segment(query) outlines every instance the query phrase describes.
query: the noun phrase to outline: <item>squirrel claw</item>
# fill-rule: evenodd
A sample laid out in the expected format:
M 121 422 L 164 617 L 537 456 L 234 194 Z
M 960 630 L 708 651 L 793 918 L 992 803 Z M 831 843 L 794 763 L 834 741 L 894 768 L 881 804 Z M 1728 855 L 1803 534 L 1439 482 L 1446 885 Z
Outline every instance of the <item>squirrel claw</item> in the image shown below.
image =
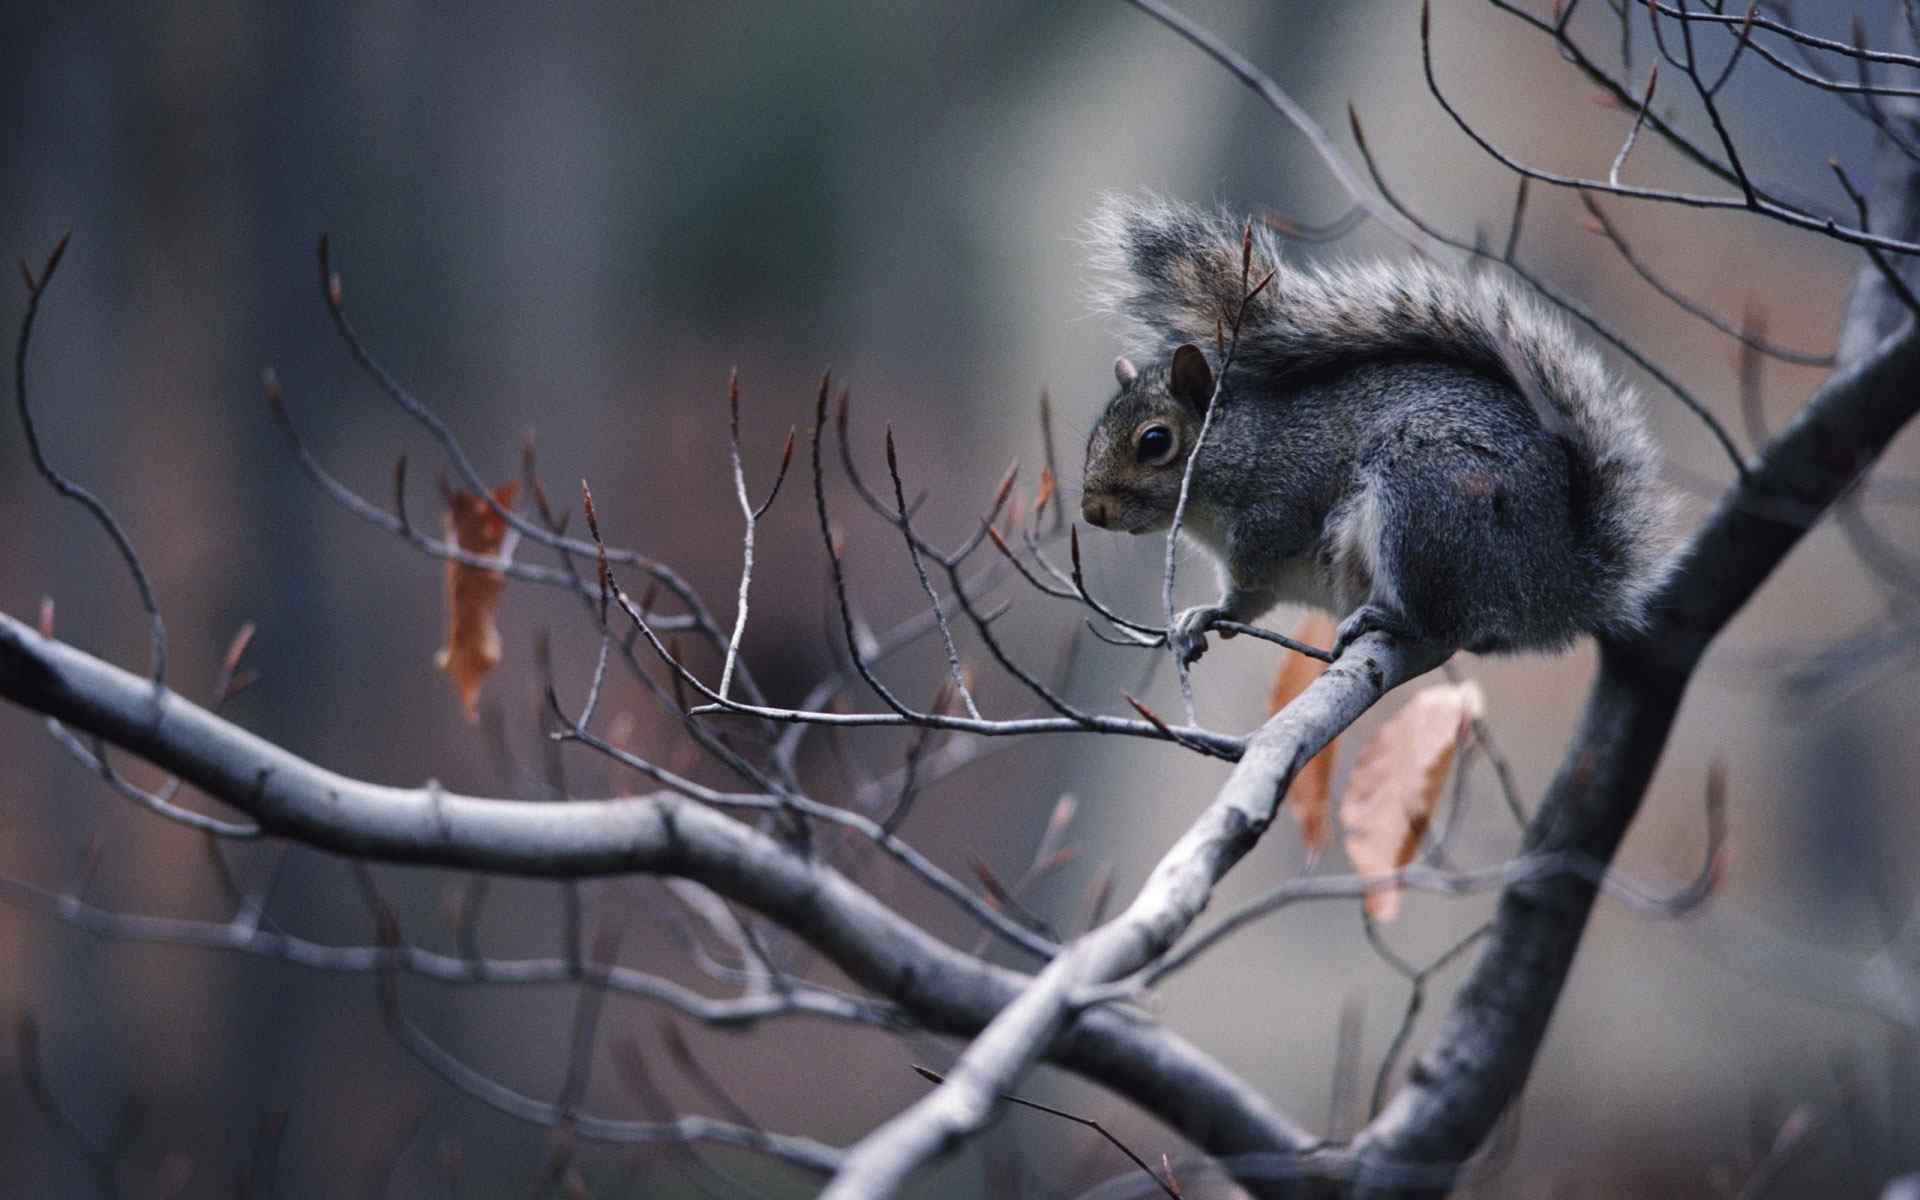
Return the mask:
M 1203 605 L 1186 609 L 1177 615 L 1168 633 L 1169 642 L 1183 666 L 1189 666 L 1200 658 L 1207 649 L 1206 633 L 1213 621 L 1223 614 L 1219 606 Z
M 1407 622 L 1399 614 L 1372 603 L 1367 603 L 1354 610 L 1339 624 L 1332 650 L 1333 659 L 1338 660 L 1352 642 L 1370 632 L 1382 632 L 1405 636 L 1408 630 Z

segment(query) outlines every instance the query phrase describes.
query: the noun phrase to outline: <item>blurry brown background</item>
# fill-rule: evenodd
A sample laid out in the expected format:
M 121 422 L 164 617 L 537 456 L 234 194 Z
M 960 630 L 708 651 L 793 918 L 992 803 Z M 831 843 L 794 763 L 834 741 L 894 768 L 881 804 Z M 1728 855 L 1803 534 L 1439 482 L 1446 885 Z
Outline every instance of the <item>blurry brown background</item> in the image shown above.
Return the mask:
M 145 555 L 171 628 L 175 686 L 201 696 L 230 634 L 251 618 L 262 681 L 232 708 L 244 725 L 342 773 L 500 795 L 523 791 L 538 759 L 533 635 L 551 626 L 565 690 L 582 691 L 594 638 L 571 599 L 509 589 L 506 660 L 486 694 L 508 750 L 467 724 L 430 658 L 441 634 L 440 567 L 329 505 L 297 472 L 259 397 L 258 371 L 273 363 L 315 454 L 367 495 L 385 498 L 397 454 L 411 453 L 416 521 L 435 513 L 433 448 L 357 373 L 328 328 L 314 282 L 313 238 L 329 230 L 354 317 L 389 365 L 452 422 L 485 472 L 508 479 L 530 424 L 556 497 L 591 479 L 609 536 L 677 563 L 730 620 L 739 524 L 725 473 L 724 378 L 740 367 L 753 477 L 764 487 L 789 424 L 807 425 L 820 368 L 849 383 L 869 464 L 888 419 L 937 537 L 966 534 L 1010 457 L 1037 471 L 1036 395 L 1053 390 L 1068 468 L 1106 391 L 1112 338 L 1084 313 L 1077 227 L 1101 191 L 1141 189 L 1326 221 L 1344 205 L 1300 139 L 1200 55 L 1125 5 L 386 5 L 8 6 L 0 17 L 0 243 L 32 259 L 75 231 L 32 349 L 35 404 L 50 456 L 112 503 Z M 1735 1178 L 1792 1105 L 1817 1104 L 1828 1126 L 1791 1183 L 1865 1189 L 1848 1150 L 1863 1138 L 1834 1072 L 1857 1072 L 1863 1093 L 1913 1106 L 1887 1021 L 1805 998 L 1808 975 L 1739 969 L 1723 946 L 1816 944 L 1866 955 L 1909 915 L 1920 853 L 1913 644 L 1885 646 L 1836 674 L 1787 669 L 1880 616 L 1885 601 L 1831 528 L 1817 531 L 1727 633 L 1695 685 L 1621 867 L 1658 884 L 1696 869 L 1706 764 L 1724 757 L 1732 783 L 1731 869 L 1706 916 L 1654 925 L 1602 904 L 1525 1099 L 1518 1150 L 1487 1196 L 1702 1194 L 1718 1166 Z M 138 1196 L 171 1153 L 193 1158 L 192 1195 L 225 1194 L 264 1112 L 289 1110 L 273 1195 L 423 1194 L 438 1146 L 458 1141 L 474 1195 L 524 1195 L 543 1155 L 542 1135 L 448 1092 L 379 1029 L 372 982 L 179 948 L 116 946 L 10 908 L 0 911 L 0 1018 L 38 1013 L 48 1073 L 77 1121 L 101 1138 L 138 1102 L 123 1178 Z M 1512 184 L 1433 107 L 1420 78 L 1416 5 L 1192 3 L 1187 8 L 1266 67 L 1340 137 L 1352 99 L 1398 192 L 1449 231 L 1504 234 Z M 1060 738 L 1016 747 L 927 795 L 904 832 L 958 872 L 970 853 L 1017 874 L 1058 793 L 1079 795 L 1082 856 L 1038 901 L 1070 924 L 1098 860 L 1112 860 L 1122 897 L 1218 784 L 1222 768 L 1155 745 Z M 1323 1120 L 1341 1002 L 1363 1004 L 1363 1096 L 1406 994 L 1361 940 L 1356 905 L 1291 911 L 1166 986 L 1162 1015 L 1312 1125 Z M 126 808 L 12 708 L 0 713 L 1 872 L 60 887 L 98 835 L 97 901 L 137 911 L 223 917 L 198 837 Z M 1449 0 L 1435 11 L 1436 66 L 1450 95 L 1507 148 L 1550 168 L 1603 174 L 1631 117 L 1599 103 L 1541 37 L 1482 5 Z M 847 1143 L 923 1090 L 908 1061 L 946 1062 L 944 1045 L 793 1022 L 741 1037 L 688 1034 L 766 1125 Z M 1824 351 L 1833 337 L 1853 255 L 1759 220 L 1611 204 L 1642 253 L 1698 298 L 1732 314 L 1751 296 L 1783 343 Z M 0 426 L 0 609 L 26 620 L 52 594 L 61 637 L 137 671 L 147 650 L 133 589 L 98 529 L 33 476 L 10 407 Z M 1737 423 L 1732 344 L 1634 281 L 1567 195 L 1535 191 L 1521 252 Z M 408 983 L 409 1013 L 473 1063 L 539 1096 L 558 1089 L 573 998 L 566 990 L 445 989 Z M 1838 205 L 1827 156 L 1868 177 L 1871 128 L 1748 60 L 1726 94 L 1749 169 Z M 793 489 L 765 531 L 748 655 L 777 698 L 794 701 L 824 664 L 823 559 L 802 488 Z M 1537 795 L 1578 712 L 1591 652 L 1550 661 L 1467 661 L 1525 786 Z M 27 1101 L 9 1049 L 0 1055 L 0 1192 L 82 1197 L 91 1185 Z M 307 935 L 364 942 L 370 926 L 343 861 L 294 850 L 271 915 Z M 1015 1112 L 989 1142 L 1024 1153 L 1039 1196 L 1117 1173 L 1083 1132 Z M 668 934 L 663 891 L 644 879 L 589 887 L 594 923 L 625 926 L 624 959 L 698 981 Z M 835 486 L 856 582 L 874 621 L 910 613 L 917 593 L 896 542 Z M 1202 666 L 1203 718 L 1228 729 L 1257 723 L 1273 653 L 1242 642 Z M 499 954 L 553 952 L 559 903 L 551 885 L 500 884 L 484 942 Z M 1136 613 L 1153 611 L 1161 543 L 1101 534 L 1086 541 L 1094 583 Z M 1105 1120 L 1151 1157 L 1176 1142 L 1096 1089 L 1043 1070 L 1027 1090 Z M 1416 898 L 1389 937 L 1416 960 L 1437 953 L 1492 905 Z M 1675 465 L 1723 481 L 1729 466 L 1696 420 L 1649 387 L 1653 419 Z M 445 946 L 444 875 L 380 869 L 413 938 Z M 1016 644 L 1045 668 L 1077 619 L 1065 606 L 1017 594 Z M 699 1194 L 659 1151 L 587 1154 L 596 1186 L 641 1162 L 639 1195 Z M 1222 908 L 1300 867 L 1298 837 L 1282 826 L 1222 889 Z M 1073 690 L 1112 709 L 1142 664 L 1089 645 Z M 1464 856 L 1492 862 L 1514 848 L 1483 771 Z M 973 935 L 924 889 L 876 871 L 874 885 L 946 937 Z M 635 688 L 617 689 L 645 748 L 672 765 L 687 761 Z M 1782 421 L 1821 373 L 1769 364 L 1766 407 Z M 977 1153 L 921 1181 L 920 1195 L 985 1195 Z M 1644 139 L 1628 177 L 1700 186 L 1662 145 Z M 658 1011 L 615 997 L 605 1027 L 657 1046 Z M 640 1116 L 603 1061 L 588 1096 L 595 1112 Z M 581 793 L 638 786 L 583 756 L 568 759 Z M 808 1180 L 728 1159 L 769 1195 L 809 1195 Z M 940 677 L 933 647 L 888 675 L 924 697 Z M 1876 504 L 1867 513 L 1911 552 L 1914 509 Z M 1595 47 L 1615 44 L 1605 4 L 1576 24 Z M 900 741 L 854 742 L 879 767 L 899 761 Z M 997 680 L 983 694 L 1004 714 L 1025 701 Z M 237 869 L 256 879 L 272 852 L 243 846 Z M 1405 250 L 1365 230 L 1341 252 Z M 1840 12 L 1804 15 L 1819 33 L 1846 36 Z M 1910 432 L 1888 469 L 1920 471 Z

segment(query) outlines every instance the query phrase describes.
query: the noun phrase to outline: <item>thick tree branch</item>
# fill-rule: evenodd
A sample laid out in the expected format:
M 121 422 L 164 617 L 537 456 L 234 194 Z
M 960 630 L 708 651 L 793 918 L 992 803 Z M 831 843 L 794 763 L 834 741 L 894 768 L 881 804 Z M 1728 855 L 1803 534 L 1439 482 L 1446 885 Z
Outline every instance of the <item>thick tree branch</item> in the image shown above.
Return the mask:
M 1668 736 L 1688 680 L 1709 643 L 1768 577 L 1821 513 L 1848 488 L 1920 407 L 1920 336 L 1911 320 L 1864 358 L 1832 375 L 1791 425 L 1768 444 L 1744 484 L 1733 485 L 1682 553 L 1682 563 L 1655 603 L 1657 622 L 1648 634 L 1631 642 L 1603 644 L 1600 670 L 1582 724 L 1529 831 L 1530 851 L 1578 851 L 1609 862 L 1635 814 Z M 1403 1168 L 1410 1162 L 1460 1162 L 1485 1138 L 1527 1077 L 1565 981 L 1596 894 L 1592 882 L 1569 875 L 1515 885 L 1502 898 L 1495 929 L 1449 1015 L 1407 1085 L 1354 1143 L 1359 1158 Z M 1805 514 L 1806 520 L 1781 514 L 1783 507 Z
M 706 806 L 669 793 L 595 801 L 536 803 L 464 796 L 433 786 L 411 789 L 367 783 L 329 772 L 169 692 L 156 694 L 151 684 L 0 614 L 0 696 L 139 754 L 258 821 L 266 832 L 357 858 L 561 878 L 644 872 L 685 877 L 781 923 L 862 985 L 900 1005 L 916 1021 L 934 1032 L 965 1036 L 984 1028 L 1031 981 L 941 943 L 827 864 Z M 1135 1016 L 1089 1011 L 1053 1046 L 1052 1060 L 1126 1096 L 1212 1154 L 1299 1153 L 1314 1142 L 1251 1088 L 1185 1041 Z
M 1676 570 L 1654 603 L 1655 625 L 1637 640 L 1602 644 L 1601 666 L 1583 721 L 1528 833 L 1531 852 L 1579 851 L 1610 862 L 1643 798 L 1691 676 L 1711 641 L 1769 577 L 1817 519 L 1848 490 L 1920 408 L 1920 333 L 1879 267 L 1864 263 L 1855 281 L 1836 355 L 1837 368 L 1786 429 L 1770 441 L 1685 545 Z M 1516 884 L 1503 896 L 1494 929 L 1470 977 L 1406 1087 L 1354 1142 L 1364 1192 L 1394 1192 L 1396 1175 L 1410 1162 L 1459 1163 L 1483 1141 L 1524 1084 L 1563 988 L 1595 897 L 1592 882 L 1568 875 Z M 1920 220 L 1920 175 L 1896 149 L 1883 141 L 1875 197 L 1876 227 L 1910 235 Z M 1911 33 L 1895 18 L 1896 43 L 1911 47 Z M 1383 1174 L 1368 1181 L 1364 1165 L 1377 1163 Z
M 1131 906 L 1117 918 L 1077 940 L 1054 959 L 970 1046 L 937 1090 L 853 1147 L 823 1200 L 860 1200 L 892 1194 L 910 1173 L 981 1129 L 1026 1069 L 1069 1028 L 1076 1014 L 1073 1000 L 1082 990 L 1127 976 L 1167 951 L 1205 908 L 1215 885 L 1258 840 L 1272 820 L 1290 782 L 1302 765 L 1392 688 L 1438 665 L 1445 653 L 1376 633 L 1360 639 L 1300 696 L 1260 729 L 1213 803 L 1159 862 Z

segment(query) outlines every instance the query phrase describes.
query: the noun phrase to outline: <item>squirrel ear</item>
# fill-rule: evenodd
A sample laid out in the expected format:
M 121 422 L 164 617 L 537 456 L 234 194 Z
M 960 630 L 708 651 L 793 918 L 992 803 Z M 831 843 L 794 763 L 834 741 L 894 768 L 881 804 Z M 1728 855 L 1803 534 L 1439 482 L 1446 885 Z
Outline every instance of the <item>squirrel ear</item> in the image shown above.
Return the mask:
M 1124 388 L 1130 386 L 1138 376 L 1138 371 L 1134 364 L 1125 356 L 1118 356 L 1114 362 L 1114 372 L 1118 384 Z
M 1175 399 L 1199 414 L 1203 414 L 1211 401 L 1215 390 L 1214 376 L 1203 352 L 1195 344 L 1187 343 L 1178 347 L 1174 353 L 1168 381 L 1169 392 Z

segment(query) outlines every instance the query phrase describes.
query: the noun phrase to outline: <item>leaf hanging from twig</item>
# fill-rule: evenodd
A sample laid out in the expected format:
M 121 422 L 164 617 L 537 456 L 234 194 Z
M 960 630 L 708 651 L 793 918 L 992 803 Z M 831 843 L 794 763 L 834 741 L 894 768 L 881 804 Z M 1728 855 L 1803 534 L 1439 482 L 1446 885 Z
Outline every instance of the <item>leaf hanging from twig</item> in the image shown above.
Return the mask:
M 1334 738 L 1299 771 L 1289 789 L 1284 801 L 1298 823 L 1309 855 L 1316 857 L 1323 851 L 1329 839 L 1329 808 L 1339 737 Z M 1275 673 L 1269 692 L 1269 715 L 1275 715 L 1322 675 L 1328 664 L 1301 654 L 1287 653 Z M 1309 612 L 1292 632 L 1293 639 L 1315 646 L 1331 645 L 1335 637 L 1334 623 L 1328 614 L 1316 610 Z
M 1429 825 L 1456 750 L 1471 721 L 1481 715 L 1485 704 L 1478 683 L 1469 681 L 1425 687 L 1383 725 L 1359 753 L 1340 808 L 1344 842 L 1355 870 L 1367 875 L 1395 871 L 1411 862 Z M 1363 901 L 1368 915 L 1379 921 L 1392 920 L 1399 908 L 1398 888 L 1383 888 L 1368 892 Z
M 501 659 L 501 640 L 495 617 L 506 580 L 503 572 L 448 560 L 444 578 L 449 621 L 446 643 L 436 654 L 435 665 L 452 677 L 469 723 L 478 721 L 477 701 L 482 682 Z M 442 519 L 447 538 L 468 554 L 503 557 L 509 533 L 508 524 L 481 495 L 456 491 L 448 493 L 448 509 Z M 492 490 L 493 500 L 504 509 L 512 507 L 518 492 L 518 483 L 508 483 Z

